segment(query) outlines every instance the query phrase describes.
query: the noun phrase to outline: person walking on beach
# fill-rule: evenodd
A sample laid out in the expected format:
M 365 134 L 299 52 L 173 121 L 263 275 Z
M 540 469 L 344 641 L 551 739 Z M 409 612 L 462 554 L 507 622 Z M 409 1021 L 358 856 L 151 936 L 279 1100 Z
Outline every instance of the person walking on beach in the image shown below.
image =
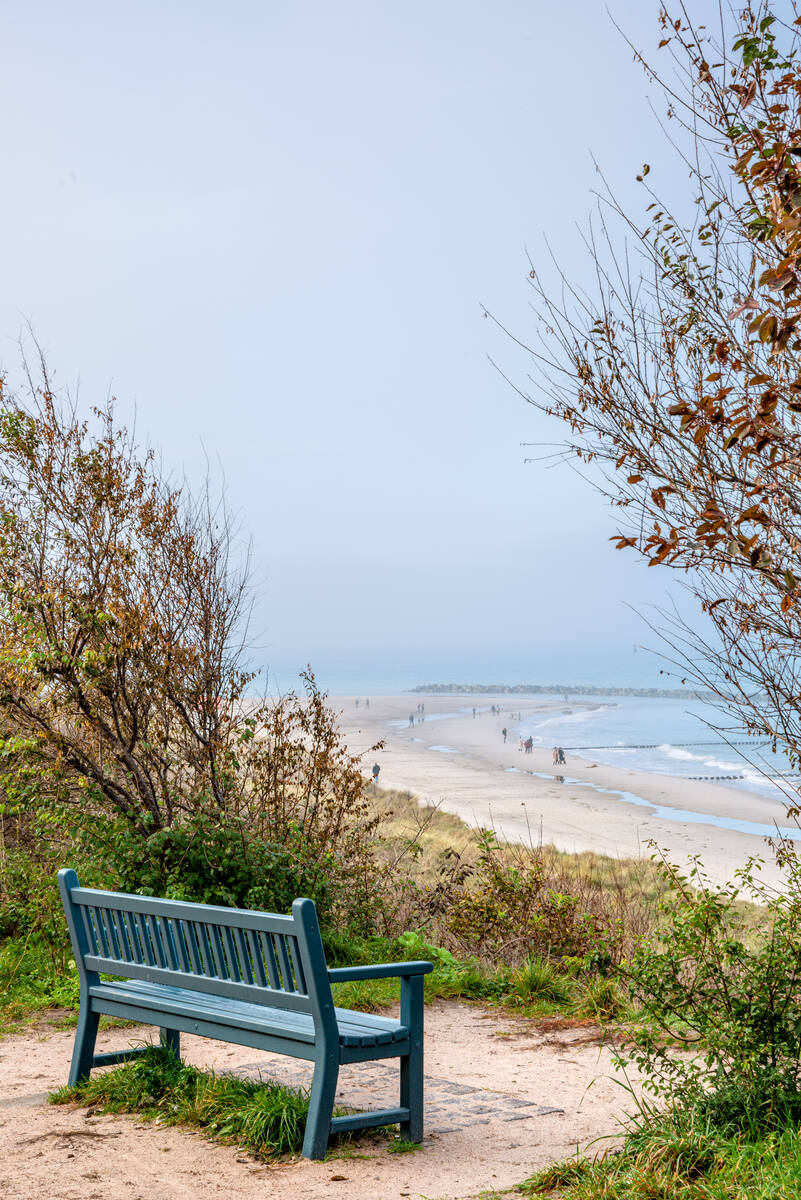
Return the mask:
M 559 763 L 559 749 L 556 747 L 554 747 L 552 753 L 552 765 L 556 767 Z
M 566 760 L 564 751 L 560 746 L 558 749 L 558 761 L 559 765 L 566 765 Z
M 370 702 L 369 698 L 366 698 L 365 701 L 365 705 L 368 710 L 370 706 Z
M 373 783 L 377 784 L 378 779 L 380 772 L 380 766 L 378 763 L 374 763 L 372 770 L 372 775 Z
M 414 726 L 415 718 L 413 713 L 410 713 L 409 718 L 409 727 L 413 727 Z
M 502 730 L 503 741 L 505 745 L 507 739 L 507 734 L 508 732 L 506 727 L 505 726 Z
M 530 735 L 525 743 L 525 749 L 527 754 L 531 753 L 533 749 L 533 739 Z

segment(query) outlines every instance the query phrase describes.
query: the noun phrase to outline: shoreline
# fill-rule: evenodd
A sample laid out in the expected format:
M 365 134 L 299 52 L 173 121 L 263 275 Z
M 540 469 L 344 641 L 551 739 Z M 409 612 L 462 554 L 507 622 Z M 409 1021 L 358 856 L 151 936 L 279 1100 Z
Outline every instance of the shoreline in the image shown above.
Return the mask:
M 749 856 L 764 858 L 763 878 L 772 885 L 781 885 L 781 873 L 764 838 L 779 824 L 788 825 L 781 800 L 723 785 L 597 763 L 590 757 L 571 753 L 562 769 L 552 767 L 551 751 L 535 746 L 531 754 L 519 752 L 516 733 L 504 745 L 500 729 L 512 723 L 512 709 L 525 715 L 562 710 L 562 701 L 516 697 L 512 705 L 508 695 L 406 695 L 372 697 L 368 708 L 353 697 L 331 697 L 329 702 L 340 714 L 340 726 L 351 750 L 362 754 L 381 739 L 385 744 L 364 767 L 381 766 L 379 785 L 414 792 L 423 805 L 438 805 L 462 818 L 468 825 L 490 827 L 508 841 L 543 841 L 569 852 L 594 851 L 616 857 L 636 857 L 653 853 L 653 844 L 683 868 L 696 853 L 713 883 L 730 882 Z M 426 720 L 409 727 L 407 718 L 423 700 Z M 488 711 L 492 702 L 502 705 L 499 716 Z M 473 718 L 471 699 L 480 713 Z

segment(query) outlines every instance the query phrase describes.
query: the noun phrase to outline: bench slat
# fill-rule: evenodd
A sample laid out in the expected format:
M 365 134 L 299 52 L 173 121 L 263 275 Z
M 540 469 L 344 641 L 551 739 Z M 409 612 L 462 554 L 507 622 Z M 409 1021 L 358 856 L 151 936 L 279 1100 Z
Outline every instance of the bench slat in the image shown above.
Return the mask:
M 107 944 L 110 946 L 113 957 L 120 958 L 120 949 L 118 939 L 112 912 L 107 910 L 98 910 L 102 923 Z
M 307 993 L 309 989 L 307 984 L 296 937 L 289 937 L 288 939 L 293 968 L 298 990 L 303 993 Z
M 211 948 L 206 927 L 202 922 L 196 922 L 195 927 L 197 931 L 204 967 L 204 973 L 210 977 L 214 977 L 216 975 L 213 961 Z
M 144 965 L 154 965 L 154 960 L 146 927 L 146 923 L 144 915 L 139 913 L 132 913 L 131 916 L 136 935 L 139 948 L 140 962 Z
M 277 943 L 277 947 L 284 991 L 294 992 L 296 989 L 286 944 L 287 940 L 284 936 L 273 934 L 272 937 L 274 944 Z
M 240 973 L 246 983 L 254 984 L 254 977 L 250 959 L 250 953 L 245 938 L 244 930 L 238 929 L 234 931 L 236 939 L 236 945 L 240 967 Z
M 88 945 L 93 953 L 97 953 L 99 948 L 98 946 L 88 910 L 86 907 L 81 907 L 79 910 L 82 922 Z
M 262 949 L 263 959 L 266 969 L 270 987 L 275 988 L 281 988 L 281 983 L 271 935 L 269 933 L 259 930 L 257 935 Z
M 233 937 L 232 931 L 229 927 L 225 927 L 222 932 L 225 952 L 229 966 L 229 975 L 237 982 L 242 982 L 244 979 L 244 972 L 238 956 Z
M 160 985 L 134 984 L 102 983 L 89 990 L 92 997 L 151 1008 L 154 1012 L 230 1022 L 234 1020 L 244 1028 L 263 1029 L 275 1034 L 282 1030 L 290 1037 L 309 1042 L 314 1041 L 314 1023 L 310 1015 L 230 1000 L 219 996 L 201 995 L 178 988 L 164 988 Z M 408 1039 L 408 1030 L 396 1022 L 377 1021 L 372 1015 L 359 1013 L 351 1010 L 337 1009 L 336 1014 L 341 1045 L 348 1046 L 387 1045 Z
M 293 917 L 280 914 L 270 914 L 253 910 L 229 908 L 107 891 L 77 887 L 72 889 L 71 898 L 73 904 L 143 914 L 149 914 L 201 922 L 210 925 L 226 926 L 231 928 L 258 929 L 276 933 L 292 933 L 295 927 Z
M 179 965 L 179 969 L 185 972 L 191 972 L 192 968 L 185 940 L 185 936 L 184 922 L 177 920 L 172 923 L 173 935 L 173 942 Z
M 100 915 L 100 911 L 93 906 L 90 910 L 90 918 L 95 930 L 95 939 L 98 946 L 99 950 L 103 955 L 108 956 L 108 945 L 102 920 Z
M 229 977 L 220 935 L 220 928 L 216 925 L 206 925 L 207 931 L 209 936 L 211 951 L 215 967 L 215 972 L 218 978 L 227 980 Z
M 161 937 L 158 921 L 152 914 L 146 914 L 144 918 L 150 942 L 153 952 L 155 963 L 159 968 L 165 969 L 169 969 Z
M 187 943 L 187 947 L 190 958 L 191 968 L 194 973 L 199 974 L 203 974 L 202 960 L 194 922 L 187 920 L 186 922 L 182 922 Z
M 257 933 L 250 929 L 243 931 L 250 948 L 252 965 L 255 973 L 255 983 L 263 987 L 269 985 L 262 954 L 262 948 Z
M 186 974 L 144 964 L 126 963 L 101 956 L 87 955 L 84 961 L 87 969 L 98 973 L 119 974 L 132 978 L 200 992 L 206 991 L 257 1004 L 304 1012 L 312 1012 L 312 1003 L 309 997 L 302 994 L 220 979 L 214 976 Z
M 115 911 L 112 915 L 116 925 L 121 942 L 125 958 L 130 961 L 135 959 L 132 950 L 123 914 Z

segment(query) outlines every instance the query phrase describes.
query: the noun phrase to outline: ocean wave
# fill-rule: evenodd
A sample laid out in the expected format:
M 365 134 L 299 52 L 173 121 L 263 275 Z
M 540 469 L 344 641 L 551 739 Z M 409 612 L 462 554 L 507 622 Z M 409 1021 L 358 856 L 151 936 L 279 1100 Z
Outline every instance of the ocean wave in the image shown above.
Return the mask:
M 656 748 L 670 758 L 682 761 L 691 761 L 704 762 L 704 756 L 695 754 L 688 750 L 674 746 L 668 743 L 663 743 Z

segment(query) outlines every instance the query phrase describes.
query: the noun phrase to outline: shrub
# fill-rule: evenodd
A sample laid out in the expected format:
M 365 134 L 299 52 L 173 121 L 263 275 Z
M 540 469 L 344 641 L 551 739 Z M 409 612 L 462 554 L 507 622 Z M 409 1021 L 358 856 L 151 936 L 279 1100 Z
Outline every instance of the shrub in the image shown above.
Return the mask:
M 624 1015 L 628 1007 L 626 997 L 615 979 L 607 977 L 590 977 L 579 982 L 574 997 L 573 1007 L 576 1014 L 592 1018 L 601 1023 L 618 1019 Z
M 713 889 L 697 861 L 687 876 L 670 864 L 663 868 L 671 890 L 663 904 L 665 926 L 652 939 L 643 941 L 621 972 L 642 1015 L 625 1048 L 625 1060 L 634 1062 L 646 1077 L 646 1086 L 675 1105 L 688 1107 L 720 1127 L 748 1129 L 755 1123 L 763 1130 L 801 1116 L 801 871 L 789 870 L 783 891 L 777 894 L 759 879 L 758 863 L 753 860 L 739 872 L 735 884 Z M 755 929 L 744 910 L 744 898 L 763 905 L 765 924 Z M 673 1047 L 678 1044 L 690 1053 L 675 1054 Z
M 79 841 L 80 857 L 117 890 L 209 904 L 287 912 L 296 896 L 311 894 L 323 912 L 329 907 L 333 881 L 312 874 L 301 843 L 296 846 L 272 844 L 254 835 L 240 818 L 215 819 L 211 814 L 202 811 L 142 839 L 123 821 L 111 821 L 84 829 Z
M 442 925 L 458 947 L 472 950 L 496 962 L 519 962 L 532 955 L 560 960 L 578 960 L 585 968 L 604 973 L 621 958 L 626 941 L 631 939 L 629 905 L 639 921 L 638 894 L 603 888 L 590 872 L 571 871 L 561 857 L 542 847 L 500 845 L 492 831 L 481 832 L 476 869 L 462 876 L 459 883 L 451 890 Z

